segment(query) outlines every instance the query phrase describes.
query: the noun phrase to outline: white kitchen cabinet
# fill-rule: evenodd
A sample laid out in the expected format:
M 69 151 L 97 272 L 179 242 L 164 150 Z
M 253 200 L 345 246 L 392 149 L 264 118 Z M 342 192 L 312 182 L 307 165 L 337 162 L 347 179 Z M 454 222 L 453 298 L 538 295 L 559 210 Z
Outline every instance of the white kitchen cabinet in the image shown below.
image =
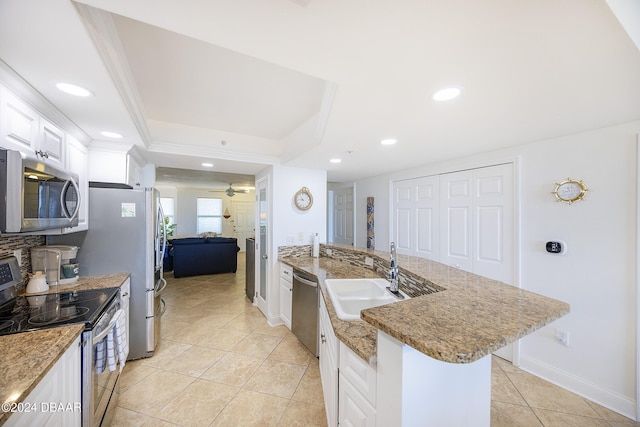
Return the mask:
M 319 365 L 328 427 L 336 427 L 338 420 L 338 370 L 339 348 L 339 341 L 335 335 L 333 329 L 323 297 L 320 295 L 319 314 Z
M 130 295 L 130 278 L 126 278 L 128 279 L 122 284 L 120 288 L 121 308 L 124 310 L 126 318 L 126 332 L 127 342 L 130 342 L 130 332 L 129 323 L 130 317 L 129 313 Z
M 0 143 L 3 148 L 20 151 L 28 158 L 44 162 L 53 166 L 64 169 L 65 155 L 65 132 L 45 118 L 5 87 L 0 87 Z
M 0 86 L 0 123 L 1 143 L 3 148 L 21 151 L 26 155 L 35 156 L 38 134 L 40 130 L 39 114 L 25 103 L 4 87 Z
M 375 366 L 366 362 L 340 341 L 339 376 L 339 411 L 339 426 L 376 426 L 376 400 L 377 374 Z
M 126 185 L 135 188 L 143 188 L 142 181 L 142 166 L 131 152 L 132 148 L 131 144 L 121 144 L 113 142 L 106 145 L 99 142 L 95 142 L 90 145 L 89 152 L 89 180 L 97 182 L 120 184 Z
M 77 227 L 65 229 L 62 232 L 74 232 L 88 230 L 88 148 L 69 135 L 67 138 L 67 168 L 70 172 L 78 174 L 79 179 L 80 209 L 78 215 L 79 221 Z
M 292 283 L 293 271 L 292 267 L 281 263 L 280 266 L 280 316 L 286 326 L 291 329 L 292 299 Z
M 4 426 L 8 427 L 19 426 L 81 426 L 81 358 L 80 337 L 78 337 L 24 400 L 21 404 L 21 408 L 27 408 L 31 411 L 14 412 L 7 420 Z
M 40 120 L 40 129 L 38 137 L 38 146 L 36 151 L 38 158 L 48 164 L 54 166 L 60 169 L 65 169 L 65 150 L 66 146 L 65 141 L 65 132 L 47 120 L 41 117 Z

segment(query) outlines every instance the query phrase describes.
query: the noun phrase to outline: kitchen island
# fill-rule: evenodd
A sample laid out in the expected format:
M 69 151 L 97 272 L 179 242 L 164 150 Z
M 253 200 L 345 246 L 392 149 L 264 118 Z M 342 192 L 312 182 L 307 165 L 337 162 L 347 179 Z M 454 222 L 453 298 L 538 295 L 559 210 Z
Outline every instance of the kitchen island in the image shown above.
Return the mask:
M 0 425 L 4 424 L 12 413 L 5 412 L 5 406 L 10 409 L 13 404 L 22 403 L 47 374 L 56 363 L 82 333 L 84 329 L 84 324 L 72 324 L 38 330 L 1 336 L 0 337 L 0 401 L 4 404 L 0 413 Z M 129 277 L 128 273 L 81 277 L 77 283 L 60 287 L 61 292 L 76 290 L 98 289 L 120 287 Z
M 387 425 L 412 425 L 408 420 L 414 423 L 452 421 L 467 424 L 470 419 L 477 425 L 488 425 L 490 412 L 490 353 L 529 334 L 569 312 L 569 304 L 425 259 L 398 255 L 400 270 L 400 287 L 411 299 L 361 311 L 361 320 L 345 321 L 338 319 L 324 284 L 325 279 L 340 278 L 384 277 L 389 265 L 387 252 L 323 245 L 320 258 L 312 258 L 308 254 L 291 252 L 281 253 L 280 262 L 318 277 L 324 303 L 337 338 L 367 363 L 378 365 L 378 412 L 384 416 L 377 421 L 392 423 Z M 365 257 L 374 262 L 372 267 L 365 266 Z

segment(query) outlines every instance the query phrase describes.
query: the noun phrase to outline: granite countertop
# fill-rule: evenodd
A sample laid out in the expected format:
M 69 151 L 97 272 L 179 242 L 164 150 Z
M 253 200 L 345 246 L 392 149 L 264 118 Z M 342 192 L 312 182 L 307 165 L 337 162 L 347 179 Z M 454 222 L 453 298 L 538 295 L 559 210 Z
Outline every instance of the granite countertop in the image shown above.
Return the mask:
M 18 403 L 23 401 L 55 364 L 74 341 L 84 331 L 84 324 L 75 324 L 39 330 L 0 336 L 0 391 L 0 402 Z M 79 281 L 71 286 L 61 286 L 59 291 L 96 289 L 118 287 L 129 277 L 129 273 L 121 273 L 108 275 L 80 277 Z M 0 410 L 0 425 L 4 424 L 10 414 Z
M 324 299 L 337 337 L 365 360 L 369 361 L 376 353 L 377 329 L 381 330 L 402 342 L 435 359 L 452 363 L 471 363 L 569 313 L 569 305 L 563 302 L 432 261 L 416 257 L 398 256 L 398 263 L 402 271 L 415 277 L 423 278 L 430 286 L 441 289 L 439 292 L 415 297 L 407 300 L 361 311 L 361 321 L 343 321 L 338 318 L 324 285 L 325 278 L 347 278 L 380 277 L 375 271 L 326 257 L 314 258 L 308 256 L 280 257 L 281 262 L 316 276 L 319 280 Z M 370 256 L 375 253 L 362 251 Z

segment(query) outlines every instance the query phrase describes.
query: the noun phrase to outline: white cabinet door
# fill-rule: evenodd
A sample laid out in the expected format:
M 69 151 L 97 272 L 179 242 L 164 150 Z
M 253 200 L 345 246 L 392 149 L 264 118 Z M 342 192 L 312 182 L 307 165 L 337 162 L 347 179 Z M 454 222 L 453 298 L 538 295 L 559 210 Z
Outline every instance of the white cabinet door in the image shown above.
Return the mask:
M 376 423 L 376 413 L 375 409 L 351 383 L 340 373 L 339 400 L 339 425 L 342 427 L 375 427 Z
M 280 299 L 281 317 L 284 323 L 287 328 L 291 329 L 291 323 L 292 301 L 292 291 L 291 284 L 286 283 L 281 280 L 280 293 Z
M 284 264 L 280 264 L 280 316 L 285 325 L 291 330 L 292 302 L 292 285 L 293 271 L 292 267 Z
M 72 427 L 81 425 L 81 360 L 80 337 L 78 337 L 24 400 L 22 405 L 33 410 L 29 412 L 21 412 L 13 413 L 4 425 L 8 427 L 19 426 L 68 426 Z M 54 410 L 57 408 L 50 406 L 52 402 L 63 405 L 67 410 Z
M 65 132 L 55 125 L 44 118 L 35 110 L 6 88 L 0 86 L 0 147 L 20 151 L 28 158 L 44 162 L 61 169 L 65 167 Z
M 36 151 L 38 135 L 40 131 L 39 117 L 38 113 L 5 88 L 0 87 L 0 131 L 1 137 L 0 144 L 3 148 L 20 151 L 26 156 L 30 158 L 36 158 L 35 151 Z
M 319 365 L 328 427 L 336 427 L 338 420 L 338 374 L 339 352 L 339 342 L 334 333 L 332 325 L 322 296 L 320 296 L 319 315 Z
M 40 130 L 38 138 L 38 156 L 46 163 L 64 170 L 65 164 L 65 132 L 45 119 L 41 118 L 40 121 Z

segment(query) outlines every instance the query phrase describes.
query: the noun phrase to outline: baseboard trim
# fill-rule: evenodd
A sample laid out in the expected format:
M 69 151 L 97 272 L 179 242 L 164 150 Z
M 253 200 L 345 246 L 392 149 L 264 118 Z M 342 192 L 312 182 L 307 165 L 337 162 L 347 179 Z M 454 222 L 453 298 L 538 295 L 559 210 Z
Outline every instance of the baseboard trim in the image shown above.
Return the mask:
M 636 420 L 636 401 L 613 391 L 603 388 L 598 385 L 548 364 L 524 355 L 520 356 L 520 369 L 530 373 L 581 396 L 587 399 L 633 420 Z

